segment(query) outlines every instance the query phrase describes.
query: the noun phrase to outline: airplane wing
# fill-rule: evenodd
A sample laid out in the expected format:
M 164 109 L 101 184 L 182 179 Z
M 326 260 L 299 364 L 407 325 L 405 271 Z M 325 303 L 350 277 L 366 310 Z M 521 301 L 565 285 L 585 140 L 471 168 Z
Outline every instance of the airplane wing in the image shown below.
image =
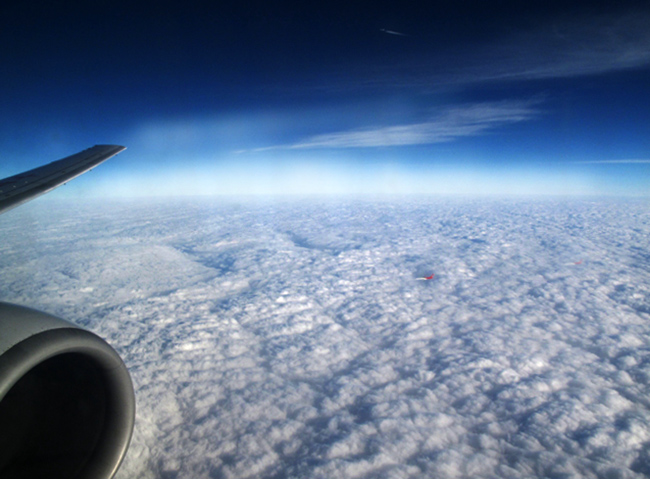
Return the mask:
M 5 212 L 49 191 L 86 172 L 127 148 L 117 145 L 96 145 L 81 152 L 14 176 L 0 180 L 0 214 Z
M 28 308 L 0 301 L 0 458 L 0 477 L 9 478 L 71 477 L 101 479 L 112 479 L 125 456 L 131 439 L 135 417 L 135 396 L 128 369 L 110 345 L 93 333 L 65 320 Z M 0 214 L 51 190 L 80 175 L 125 149 L 117 145 L 98 145 L 79 153 L 0 181 Z

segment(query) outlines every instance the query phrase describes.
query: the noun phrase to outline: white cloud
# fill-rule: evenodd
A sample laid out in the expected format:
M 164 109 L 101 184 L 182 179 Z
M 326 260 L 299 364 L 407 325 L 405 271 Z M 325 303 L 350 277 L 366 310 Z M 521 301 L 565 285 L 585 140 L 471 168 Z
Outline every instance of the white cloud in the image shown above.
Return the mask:
M 593 160 L 577 161 L 573 163 L 580 164 L 612 164 L 616 165 L 635 164 L 650 164 L 650 159 L 613 159 L 609 160 Z
M 362 88 L 415 88 L 428 90 L 499 81 L 523 81 L 560 78 L 567 78 L 644 68 L 650 65 L 650 31 L 647 27 L 650 21 L 650 15 L 646 9 L 630 9 L 623 13 L 609 14 L 589 14 L 556 16 L 551 19 L 542 19 L 536 24 L 523 30 L 516 26 L 495 40 L 443 50 L 435 50 L 413 56 L 404 55 L 397 60 L 383 65 L 361 65 L 353 81 L 345 85 L 325 85 L 329 89 Z
M 1 218 L 0 290 L 4 301 L 21 302 L 85 324 L 117 347 L 133 375 L 138 405 L 134 440 L 118 477 L 456 477 L 647 476 L 647 444 L 650 440 L 650 307 L 647 202 L 606 200 L 458 200 L 443 199 L 414 201 L 233 202 L 199 201 L 70 205 L 65 214 L 36 202 Z M 435 281 L 416 281 L 423 272 L 436 272 Z M 20 227 L 24 235 L 9 234 Z
M 459 138 L 482 134 L 489 130 L 532 119 L 541 113 L 534 106 L 538 101 L 503 101 L 481 103 L 448 107 L 428 121 L 412 124 L 385 126 L 373 128 L 359 129 L 316 135 L 290 145 L 272 147 L 255 150 L 260 151 L 281 148 L 295 149 L 318 148 L 357 148 L 429 144 L 453 141 Z
M 501 75 L 526 79 L 559 78 L 603 73 L 643 67 L 650 64 L 650 33 L 647 28 L 649 18 L 647 10 L 616 15 L 586 16 L 582 18 L 569 17 L 547 24 L 517 39 L 508 45 L 504 45 L 496 51 L 503 53 L 511 62 L 510 71 L 505 67 Z

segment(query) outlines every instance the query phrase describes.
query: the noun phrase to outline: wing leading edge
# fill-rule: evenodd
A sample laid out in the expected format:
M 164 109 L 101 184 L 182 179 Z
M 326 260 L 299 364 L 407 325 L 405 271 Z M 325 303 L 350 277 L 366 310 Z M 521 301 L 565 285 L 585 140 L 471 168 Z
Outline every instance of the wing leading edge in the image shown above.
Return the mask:
M 0 214 L 18 206 L 47 192 L 86 172 L 127 148 L 117 145 L 97 145 L 78 153 L 17 175 L 0 180 Z

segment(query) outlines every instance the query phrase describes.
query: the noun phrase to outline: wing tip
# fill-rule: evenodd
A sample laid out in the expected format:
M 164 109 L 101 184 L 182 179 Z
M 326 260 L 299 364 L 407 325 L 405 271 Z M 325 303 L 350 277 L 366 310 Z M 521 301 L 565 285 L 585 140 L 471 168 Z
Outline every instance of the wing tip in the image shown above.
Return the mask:
M 111 149 L 115 149 L 119 152 L 120 152 L 126 149 L 126 147 L 121 145 L 113 144 L 98 144 L 93 147 L 94 148 Z
M 0 214 L 10 210 L 30 200 L 40 196 L 90 170 L 127 148 L 121 145 L 96 145 L 80 152 L 31 170 L 0 180 Z

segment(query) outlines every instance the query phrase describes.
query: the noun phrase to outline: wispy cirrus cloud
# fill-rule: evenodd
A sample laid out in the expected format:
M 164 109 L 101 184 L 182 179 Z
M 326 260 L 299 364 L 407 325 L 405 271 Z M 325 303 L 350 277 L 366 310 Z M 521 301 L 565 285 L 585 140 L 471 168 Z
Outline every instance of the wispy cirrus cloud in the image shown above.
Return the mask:
M 576 161 L 575 164 L 636 164 L 650 164 L 650 159 L 613 159 L 611 160 L 594 160 Z
M 487 102 L 449 107 L 427 121 L 417 123 L 364 128 L 315 135 L 291 144 L 253 150 L 260 151 L 275 149 L 359 148 L 364 148 L 431 144 L 449 142 L 465 137 L 475 136 L 497 128 L 533 119 L 542 113 L 536 106 L 540 100 Z
M 323 86 L 324 89 L 383 89 L 387 88 L 432 90 L 504 81 L 526 81 L 571 78 L 650 67 L 650 13 L 646 8 L 617 14 L 569 15 L 541 21 L 529 29 L 521 30 L 514 28 L 512 32 L 486 42 L 460 46 L 442 44 L 440 48 L 432 48 L 423 53 L 402 56 L 384 63 L 368 63 L 360 65 L 353 82 L 342 80 L 340 84 L 332 83 Z
M 650 31 L 648 27 L 650 16 L 646 10 L 615 16 L 604 15 L 579 19 L 571 18 L 551 24 L 542 25 L 538 29 L 499 45 L 494 49 L 494 54 L 504 60 L 493 71 L 485 70 L 495 78 L 530 79 L 563 78 L 604 73 L 650 66 Z

